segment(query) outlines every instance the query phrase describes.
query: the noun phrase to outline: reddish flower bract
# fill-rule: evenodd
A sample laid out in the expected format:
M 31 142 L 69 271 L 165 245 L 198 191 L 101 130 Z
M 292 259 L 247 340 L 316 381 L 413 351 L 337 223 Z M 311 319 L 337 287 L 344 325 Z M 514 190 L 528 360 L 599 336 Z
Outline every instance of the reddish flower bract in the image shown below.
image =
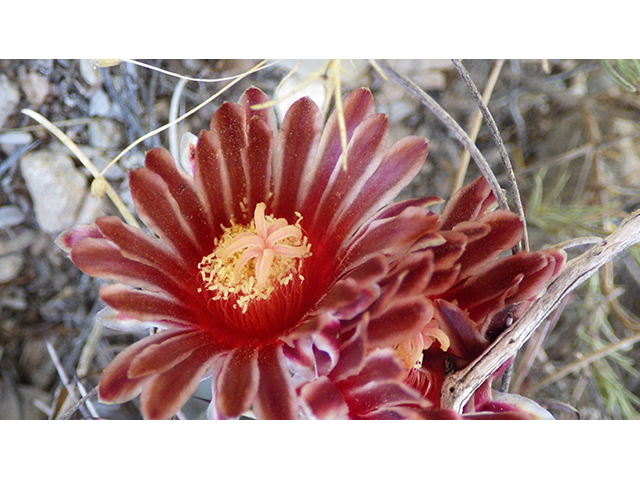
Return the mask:
M 298 389 L 303 406 L 309 418 L 530 418 L 540 413 L 529 411 L 526 400 L 513 401 L 504 394 L 498 402 L 493 400 L 489 380 L 478 391 L 462 417 L 440 408 L 441 388 L 446 375 L 467 365 L 481 354 L 510 323 L 517 320 L 526 307 L 559 272 L 565 261 L 564 253 L 556 249 L 522 253 L 498 258 L 502 252 L 513 247 L 522 237 L 523 225 L 518 216 L 508 211 L 494 209 L 497 203 L 485 178 L 480 178 L 456 192 L 441 215 L 415 210 L 423 220 L 422 233 L 401 257 L 387 256 L 379 241 L 378 257 L 372 257 L 361 269 L 379 274 L 375 292 L 357 297 L 360 308 L 344 308 L 335 313 L 341 318 L 340 360 L 328 374 L 302 384 Z M 429 205 L 434 199 L 410 200 L 390 207 L 403 209 L 405 217 L 422 202 Z M 338 281 L 332 289 L 348 299 L 350 277 Z

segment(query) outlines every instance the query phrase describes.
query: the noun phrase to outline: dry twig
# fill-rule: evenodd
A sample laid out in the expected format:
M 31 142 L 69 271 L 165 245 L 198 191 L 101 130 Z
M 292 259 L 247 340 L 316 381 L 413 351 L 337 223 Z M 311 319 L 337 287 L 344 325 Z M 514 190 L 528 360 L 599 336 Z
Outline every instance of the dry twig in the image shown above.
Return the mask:
M 509 210 L 507 199 L 488 163 L 480 151 L 461 126 L 432 98 L 417 85 L 407 77 L 398 72 L 384 60 L 376 60 L 378 66 L 394 81 L 411 93 L 419 98 L 424 105 L 442 121 L 452 134 L 467 148 L 479 169 L 488 182 L 497 200 L 501 209 Z
M 465 149 L 461 155 L 459 162 L 460 164 L 452 187 L 451 194 L 452 195 L 463 186 L 464 180 L 467 170 L 470 157 L 469 151 Z M 485 103 L 488 103 L 496 84 L 504 62 L 504 60 L 498 60 L 495 64 L 489 77 L 483 93 L 482 98 Z M 470 130 L 470 138 L 475 142 L 479 133 L 483 116 L 481 110 L 479 109 L 473 119 Z
M 545 294 L 535 301 L 521 318 L 499 336 L 480 356 L 464 369 L 447 377 L 442 387 L 441 398 L 442 407 L 460 412 L 476 390 L 483 383 L 502 365 L 518 351 L 540 324 L 556 307 L 562 299 L 596 272 L 599 268 L 632 245 L 640 241 L 640 209 L 629 215 L 612 234 L 605 238 L 601 244 L 590 249 L 578 257 L 568 262 L 564 270 L 549 286 Z
M 499 130 L 491 113 L 466 69 L 459 60 L 452 60 L 461 77 L 473 95 L 484 118 L 491 132 L 493 140 L 497 147 L 502 161 L 503 168 L 508 178 L 509 190 L 515 204 L 516 212 L 522 220 L 524 226 L 523 231 L 522 246 L 525 251 L 529 251 L 529 244 L 524 211 L 512 164 L 501 137 Z M 514 247 L 514 253 L 516 253 L 521 249 Z

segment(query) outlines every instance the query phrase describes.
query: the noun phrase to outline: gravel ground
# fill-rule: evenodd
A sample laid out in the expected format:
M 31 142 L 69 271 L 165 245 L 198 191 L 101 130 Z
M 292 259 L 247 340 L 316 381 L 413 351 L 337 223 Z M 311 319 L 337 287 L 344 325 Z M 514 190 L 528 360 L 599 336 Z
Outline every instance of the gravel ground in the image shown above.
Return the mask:
M 83 275 L 53 243 L 62 230 L 105 214 L 118 214 L 110 200 L 91 196 L 91 175 L 68 149 L 21 110 L 29 108 L 59 126 L 100 170 L 137 138 L 167 123 L 178 78 L 126 62 L 97 70 L 89 60 L 0 60 L 0 419 L 56 419 L 96 386 L 100 373 L 117 352 L 132 342 L 132 335 L 101 329 L 93 319 L 102 306 L 97 296 L 100 281 Z M 617 84 L 598 61 L 505 61 L 489 104 L 517 171 L 533 250 L 578 236 L 603 234 L 626 212 L 638 207 L 640 187 L 640 97 Z M 545 386 L 541 382 L 580 360 L 633 334 L 640 311 L 638 254 L 631 252 L 603 271 L 575 293 L 564 309 L 548 321 L 522 352 L 515 370 L 514 389 L 537 399 L 559 418 L 636 418 L 639 410 L 640 378 L 636 369 L 638 349 L 633 346 L 578 367 Z M 342 92 L 365 85 L 373 91 L 378 109 L 390 115 L 390 142 L 407 135 L 423 135 L 430 139 L 430 159 L 404 196 L 449 196 L 463 149 L 436 118 L 400 86 L 382 77 L 370 62 L 358 61 L 343 63 Z M 476 110 L 475 102 L 450 61 L 402 60 L 391 63 L 437 100 L 468 132 Z M 297 62 L 286 61 L 245 78 L 185 121 L 179 131 L 200 132 L 223 100 L 235 100 L 251 84 L 271 95 Z M 198 78 L 222 78 L 244 73 L 258 61 L 152 60 L 145 63 L 170 71 Z M 104 175 L 132 212 L 126 171 L 143 164 L 145 149 L 171 145 L 167 130 L 138 144 Z M 72 418 L 141 418 L 135 401 L 122 406 L 104 406 L 94 399 L 82 407 Z M 188 111 L 227 84 L 187 82 L 179 104 L 180 112 Z M 281 95 L 322 69 L 322 61 L 304 62 L 280 90 Z M 496 62 L 476 60 L 464 63 L 481 92 Z M 482 127 L 477 144 L 500 177 L 499 154 L 486 127 Z M 201 417 L 208 388 L 201 389 L 184 410 L 186 418 Z M 304 90 L 322 103 L 326 94 L 321 78 Z M 465 179 L 475 178 L 479 171 L 471 164 Z

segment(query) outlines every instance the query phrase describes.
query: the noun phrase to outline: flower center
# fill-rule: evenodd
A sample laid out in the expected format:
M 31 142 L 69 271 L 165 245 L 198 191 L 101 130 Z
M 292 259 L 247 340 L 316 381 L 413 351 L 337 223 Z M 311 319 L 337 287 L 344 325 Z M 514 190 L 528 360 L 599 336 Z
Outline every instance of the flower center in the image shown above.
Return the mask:
M 302 218 L 299 213 L 297 222 L 291 225 L 284 219 L 265 214 L 266 207 L 265 203 L 258 203 L 255 208 L 254 216 L 249 225 L 239 225 L 232 222 L 231 227 L 223 227 L 223 234 L 216 242 L 216 247 L 212 254 L 204 257 L 198 265 L 203 285 L 198 291 L 207 290 L 212 293 L 211 300 L 220 300 L 235 299 L 235 308 L 240 307 L 244 313 L 252 300 L 268 298 L 277 287 L 289 284 L 296 274 L 301 282 L 305 278 L 298 273 L 303 259 L 311 255 L 309 243 L 300 226 Z

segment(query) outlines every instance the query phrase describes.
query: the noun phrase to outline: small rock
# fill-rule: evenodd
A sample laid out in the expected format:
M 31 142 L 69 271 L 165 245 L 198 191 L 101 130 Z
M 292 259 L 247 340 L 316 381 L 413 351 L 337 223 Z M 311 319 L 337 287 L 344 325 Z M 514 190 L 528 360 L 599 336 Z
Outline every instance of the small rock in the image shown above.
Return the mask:
M 116 148 L 121 145 L 123 138 L 121 130 L 115 121 L 108 119 L 103 119 L 90 124 L 88 129 L 90 142 L 93 146 L 104 149 Z
M 0 127 L 2 127 L 6 121 L 14 112 L 20 101 L 20 92 L 9 80 L 5 75 L 0 75 Z
M 25 220 L 25 214 L 19 208 L 14 205 L 8 205 L 6 206 L 0 207 L 0 228 L 6 228 L 18 225 Z
M 83 78 L 88 85 L 93 86 L 97 85 L 102 83 L 102 79 L 99 70 L 96 66 L 94 61 L 87 59 L 83 59 L 79 61 L 79 67 L 80 73 Z
M 0 284 L 6 283 L 12 281 L 20 272 L 24 264 L 24 258 L 22 255 L 15 253 L 0 257 Z
M 27 132 L 13 131 L 15 132 L 8 132 L 0 134 L 0 146 L 6 155 L 10 155 L 18 148 L 25 145 L 29 144 L 33 139 L 32 135 Z
M 21 86 L 27 98 L 33 107 L 36 108 L 40 107 L 44 102 L 50 91 L 50 86 L 47 78 L 35 72 L 31 72 L 24 76 L 21 81 Z
M 111 108 L 111 103 L 107 94 L 101 89 L 97 89 L 90 99 L 89 108 L 89 116 L 106 116 L 109 112 Z
M 26 153 L 21 159 L 21 170 L 34 204 L 36 218 L 42 230 L 48 233 L 57 234 L 74 224 L 78 210 L 83 202 L 88 190 L 86 179 L 74 165 L 71 159 L 64 153 L 44 151 Z

